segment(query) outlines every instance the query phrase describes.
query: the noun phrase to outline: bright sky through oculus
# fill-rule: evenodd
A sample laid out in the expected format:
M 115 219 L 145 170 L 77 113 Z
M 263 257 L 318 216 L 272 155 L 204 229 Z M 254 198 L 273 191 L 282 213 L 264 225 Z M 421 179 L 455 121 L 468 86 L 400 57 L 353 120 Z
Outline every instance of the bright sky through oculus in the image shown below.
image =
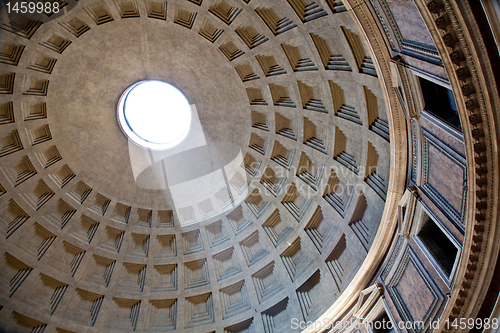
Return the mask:
M 142 81 L 129 87 L 123 94 L 118 105 L 118 116 L 120 124 L 124 132 L 131 140 L 144 147 L 155 149 L 166 149 L 174 147 L 184 140 L 189 132 L 191 124 L 191 109 L 188 101 L 182 92 L 172 85 L 162 81 L 150 80 L 152 81 Z

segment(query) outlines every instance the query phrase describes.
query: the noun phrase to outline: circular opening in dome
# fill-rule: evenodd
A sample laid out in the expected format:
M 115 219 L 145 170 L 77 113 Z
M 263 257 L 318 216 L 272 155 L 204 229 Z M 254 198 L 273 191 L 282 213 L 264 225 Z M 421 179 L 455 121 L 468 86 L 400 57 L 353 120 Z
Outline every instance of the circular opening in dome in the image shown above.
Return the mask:
M 184 140 L 187 136 L 189 132 L 191 124 L 191 109 L 188 101 L 184 94 L 176 87 L 166 82 L 154 80 L 148 80 L 136 83 L 125 90 L 120 99 L 118 106 L 118 120 L 122 130 L 128 138 L 140 146 L 153 149 L 166 149 L 173 148 Z

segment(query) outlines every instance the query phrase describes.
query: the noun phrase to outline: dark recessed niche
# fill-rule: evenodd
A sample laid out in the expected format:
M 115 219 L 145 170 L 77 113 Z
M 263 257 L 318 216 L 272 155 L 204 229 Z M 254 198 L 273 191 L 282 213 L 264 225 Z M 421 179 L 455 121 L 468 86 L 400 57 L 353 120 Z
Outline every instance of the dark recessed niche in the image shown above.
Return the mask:
M 371 325 L 373 333 L 396 333 L 397 331 L 394 324 L 393 324 L 385 310 L 380 313 L 372 323 Z
M 456 258 L 458 255 L 458 249 L 449 238 L 424 211 L 423 214 L 422 227 L 418 235 L 418 236 L 434 258 L 438 264 L 449 277 L 451 275 Z
M 419 78 L 425 105 L 424 107 L 426 111 L 439 118 L 461 132 L 462 131 L 458 111 L 453 93 L 451 90 L 441 86 L 422 78 Z

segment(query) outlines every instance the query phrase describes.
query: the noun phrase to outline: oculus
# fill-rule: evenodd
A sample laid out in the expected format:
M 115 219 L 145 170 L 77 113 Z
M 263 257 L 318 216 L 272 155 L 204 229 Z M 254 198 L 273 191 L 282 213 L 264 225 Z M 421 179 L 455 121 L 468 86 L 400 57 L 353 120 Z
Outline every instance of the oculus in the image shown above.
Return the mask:
M 120 126 L 125 135 L 132 141 L 142 147 L 158 150 L 163 150 L 173 148 L 182 142 L 187 136 L 190 130 L 192 117 L 190 105 L 185 95 L 176 87 L 166 82 L 157 80 L 144 80 L 136 83 L 127 88 L 120 98 L 117 109 L 117 115 Z

